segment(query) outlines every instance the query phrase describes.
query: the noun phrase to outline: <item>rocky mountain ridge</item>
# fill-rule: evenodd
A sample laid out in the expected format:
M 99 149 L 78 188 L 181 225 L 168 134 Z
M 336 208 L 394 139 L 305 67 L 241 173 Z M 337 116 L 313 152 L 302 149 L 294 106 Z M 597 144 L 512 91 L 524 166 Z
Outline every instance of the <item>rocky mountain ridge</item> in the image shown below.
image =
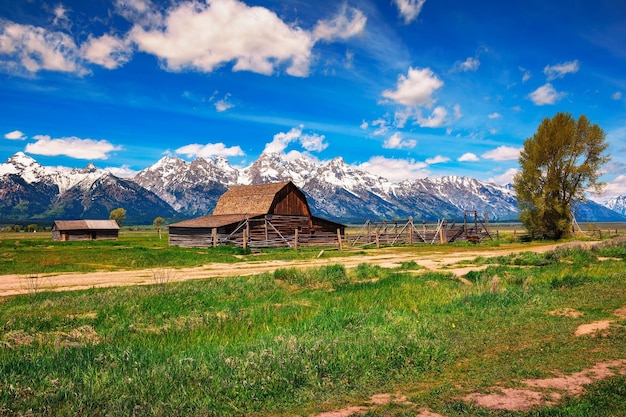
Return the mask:
M 348 164 L 341 158 L 320 162 L 306 157 L 290 158 L 281 154 L 263 154 L 248 167 L 241 169 L 232 167 L 224 157 L 201 158 L 188 162 L 176 157 L 165 157 L 128 179 L 121 179 L 90 164 L 83 169 L 63 169 L 43 166 L 27 155 L 19 152 L 0 166 L 0 220 L 7 221 L 46 220 L 66 218 L 106 218 L 113 208 L 122 207 L 126 209 L 128 223 L 149 223 L 157 216 L 168 218 L 187 218 L 210 214 L 219 198 L 230 185 L 262 183 L 291 180 L 305 192 L 314 215 L 345 223 L 358 223 L 368 220 L 414 219 L 430 221 L 442 218 L 461 219 L 465 210 L 476 211 L 482 218 L 487 212 L 491 221 L 513 221 L 517 219 L 518 211 L 514 193 L 510 188 L 465 177 L 453 176 L 417 179 L 394 183 L 384 177 L 362 171 Z M 581 205 L 583 216 L 579 221 L 623 221 L 626 217 L 592 202 Z

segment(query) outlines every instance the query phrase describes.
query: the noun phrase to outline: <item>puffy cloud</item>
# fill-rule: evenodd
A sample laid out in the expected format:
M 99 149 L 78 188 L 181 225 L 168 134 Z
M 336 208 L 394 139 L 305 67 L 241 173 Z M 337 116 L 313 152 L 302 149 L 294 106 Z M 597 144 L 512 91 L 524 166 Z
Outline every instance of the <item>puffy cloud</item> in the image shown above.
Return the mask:
M 138 172 L 138 171 L 131 169 L 128 165 L 124 165 L 120 167 L 108 167 L 104 168 L 104 170 L 109 172 L 119 178 L 133 178 Z
M 386 134 L 386 133 L 389 129 L 389 127 L 387 123 L 384 119 L 377 119 L 373 121 L 372 121 L 371 125 L 377 127 L 377 128 L 373 133 L 374 136 L 380 136 Z
M 18 70 L 18 64 L 29 72 L 34 73 L 44 70 L 75 73 L 81 75 L 87 74 L 87 70 L 80 65 L 80 57 L 78 49 L 71 37 L 61 32 L 49 31 L 43 28 L 30 25 L 23 25 L 7 21 L 0 20 L 0 55 L 8 56 L 10 61 L 2 64 L 14 71 Z
M 567 94 L 557 92 L 555 88 L 549 82 L 533 91 L 529 96 L 532 102 L 536 105 L 540 106 L 548 104 L 553 104 Z
M 447 115 L 447 111 L 444 107 L 438 106 L 433 111 L 431 115 L 427 117 L 423 117 L 419 114 L 417 118 L 418 122 L 421 127 L 440 127 L 444 125 Z
M 366 130 L 369 126 L 369 123 L 367 121 L 363 120 L 360 126 L 360 127 L 362 130 Z
M 501 118 L 501 115 L 499 113 L 495 112 L 493 113 L 488 115 L 488 118 L 491 119 L 497 119 Z
M 575 61 L 571 61 L 551 66 L 546 66 L 544 69 L 544 74 L 546 74 L 548 82 L 549 81 L 559 78 L 563 78 L 566 74 L 575 73 L 579 70 L 579 64 L 578 60 L 573 60 Z
M 223 112 L 230 109 L 234 107 L 234 104 L 233 104 L 228 101 L 230 97 L 230 94 L 226 94 L 222 99 L 216 101 L 214 104 L 215 109 L 219 112 Z
M 335 39 L 347 39 L 362 33 L 365 27 L 367 19 L 361 11 L 355 8 L 349 7 L 344 5 L 337 15 L 331 19 L 319 21 L 313 32 L 313 36 L 315 40 L 331 41 Z
M 513 183 L 514 177 L 519 171 L 517 168 L 511 168 L 506 170 L 503 174 L 492 177 L 487 179 L 487 182 L 489 182 L 501 185 L 505 185 Z
M 479 161 L 479 158 L 473 153 L 469 152 L 462 155 L 462 156 L 457 159 L 457 161 L 462 162 L 475 162 Z
M 307 76 L 312 55 L 311 50 L 317 40 L 345 39 L 362 32 L 366 19 L 361 11 L 346 6 L 332 19 L 319 22 L 314 31 L 310 32 L 284 22 L 273 12 L 261 6 L 251 7 L 237 0 L 214 0 L 206 4 L 191 2 L 182 3 L 169 10 L 158 25 L 146 25 L 144 19 L 135 25 L 130 35 L 140 50 L 153 54 L 160 58 L 168 70 L 177 71 L 188 69 L 209 72 L 228 62 L 234 62 L 233 70 L 238 71 L 244 70 L 268 75 L 274 73 L 278 67 L 285 66 L 288 74 L 294 76 Z M 134 1 L 143 6 L 139 0 Z M 147 21 L 157 20 L 152 18 Z
M 399 11 L 401 16 L 406 24 L 410 23 L 417 18 L 420 13 L 423 6 L 426 0 L 393 0 Z
M 4 135 L 5 139 L 14 140 L 24 140 L 27 138 L 25 134 L 22 132 L 18 130 L 13 130 L 15 131 L 9 132 Z
M 85 59 L 91 62 L 102 66 L 108 69 L 115 69 L 123 65 L 128 62 L 132 54 L 132 49 L 130 45 L 126 40 L 122 40 L 107 34 L 98 38 L 90 37 L 86 43 L 81 48 L 82 54 Z
M 434 92 L 443 86 L 443 82 L 436 76 L 431 69 L 427 68 L 422 69 L 410 67 L 407 75 L 399 75 L 397 85 L 395 90 L 386 90 L 382 92 L 383 97 L 388 98 L 396 102 L 405 106 L 423 106 L 430 107 L 434 102 L 432 96 Z
M 304 149 L 308 151 L 314 151 L 319 152 L 327 148 L 328 144 L 324 142 L 325 136 L 316 134 L 303 134 L 302 131 L 304 126 L 302 125 L 293 128 L 288 132 L 281 132 L 274 135 L 272 142 L 266 144 L 263 153 L 283 153 L 290 143 L 299 142 Z
M 410 149 L 414 148 L 417 144 L 417 141 L 413 139 L 404 140 L 400 132 L 397 132 L 385 140 L 383 144 L 383 148 L 392 149 L 401 149 L 405 148 Z
M 437 164 L 441 163 L 445 163 L 450 161 L 450 158 L 439 155 L 438 155 L 433 158 L 430 158 L 426 159 L 425 163 L 429 165 Z
M 226 157 L 237 156 L 242 156 L 245 154 L 239 146 L 228 147 L 222 143 L 211 143 L 207 144 L 192 144 L 186 145 L 175 150 L 175 154 L 183 155 L 189 158 L 197 157 L 208 158 L 215 156 L 222 156 Z
M 479 70 L 478 69 L 480 65 L 480 61 L 477 58 L 473 57 L 468 57 L 465 61 L 456 63 L 453 69 L 453 71 L 458 72 L 467 72 Z
M 623 195 L 626 195 L 626 175 L 619 175 L 612 180 L 607 182 L 605 186 L 600 193 L 595 193 L 594 198 L 599 201 L 611 199 L 612 198 Z
M 619 91 L 618 91 L 611 95 L 611 97 L 612 99 L 617 101 L 621 100 L 623 93 Z
M 375 156 L 356 167 L 360 169 L 371 173 L 377 175 L 383 176 L 389 180 L 398 182 L 408 179 L 423 178 L 429 176 L 428 164 L 410 159 L 402 159 L 388 158 L 381 156 Z
M 110 152 L 121 150 L 121 146 L 116 146 L 105 140 L 83 139 L 76 137 L 68 137 L 52 139 L 49 135 L 35 135 L 36 142 L 27 144 L 25 151 L 29 153 L 48 156 L 58 156 L 62 155 L 79 159 L 99 159 L 106 160 Z
M 483 158 L 498 161 L 517 160 L 521 151 L 521 148 L 512 147 L 506 146 L 501 146 L 493 150 L 486 152 L 481 155 Z

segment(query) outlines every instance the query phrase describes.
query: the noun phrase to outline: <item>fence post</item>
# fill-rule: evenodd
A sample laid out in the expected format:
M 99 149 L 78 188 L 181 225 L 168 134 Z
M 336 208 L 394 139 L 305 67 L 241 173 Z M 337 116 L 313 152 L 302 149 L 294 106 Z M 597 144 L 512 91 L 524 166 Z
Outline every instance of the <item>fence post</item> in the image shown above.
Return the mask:
M 296 251 L 298 251 L 298 244 L 299 232 L 297 228 L 295 229 L 295 233 L 294 246 Z
M 338 246 L 338 248 L 341 252 L 342 248 L 342 245 L 341 230 L 339 227 L 337 230 Z
M 213 228 L 212 231 L 212 243 L 213 247 L 216 247 L 217 245 L 217 228 Z
M 247 248 L 247 231 L 245 228 L 243 231 L 243 249 L 246 250 Z

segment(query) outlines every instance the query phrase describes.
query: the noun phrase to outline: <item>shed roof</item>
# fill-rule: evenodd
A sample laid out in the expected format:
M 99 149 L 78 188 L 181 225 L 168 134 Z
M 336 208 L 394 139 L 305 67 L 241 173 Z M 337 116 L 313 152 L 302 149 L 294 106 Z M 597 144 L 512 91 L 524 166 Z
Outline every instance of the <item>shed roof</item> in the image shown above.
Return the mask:
M 291 180 L 286 182 L 282 182 L 266 184 L 250 185 L 239 185 L 231 186 L 219 199 L 213 213 L 215 215 L 247 214 L 250 216 L 254 213 L 258 213 L 265 214 L 269 213 L 277 193 L 290 184 Z
M 76 230 L 119 230 L 119 226 L 115 220 L 58 220 L 54 221 L 54 225 L 57 229 L 61 231 Z

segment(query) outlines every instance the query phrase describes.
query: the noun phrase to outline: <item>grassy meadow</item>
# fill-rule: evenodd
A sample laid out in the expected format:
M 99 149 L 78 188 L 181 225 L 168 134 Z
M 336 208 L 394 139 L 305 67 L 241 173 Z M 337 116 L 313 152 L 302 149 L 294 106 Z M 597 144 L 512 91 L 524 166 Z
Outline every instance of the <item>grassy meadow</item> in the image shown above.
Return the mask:
M 615 376 L 591 385 L 581 397 L 566 397 L 556 405 L 515 412 L 484 409 L 462 399 L 469 393 L 490 391 L 493 387 L 516 388 L 523 379 L 552 377 L 555 372 L 571 374 L 607 360 L 626 359 L 626 319 L 614 315 L 615 310 L 626 307 L 626 239 L 617 239 L 589 251 L 574 247 L 541 254 L 530 253 L 474 260 L 487 269 L 467 273 L 465 284 L 451 274 L 424 271 L 411 261 L 393 270 L 366 264 L 348 270 L 338 263 L 311 269 L 287 268 L 248 277 L 219 278 L 176 283 L 163 281 L 150 286 L 123 287 L 70 292 L 37 292 L 0 299 L 0 415 L 71 416 L 240 416 L 311 415 L 363 402 L 374 394 L 402 392 L 412 404 L 386 404 L 367 410 L 367 416 L 416 416 L 416 405 L 447 416 L 626 416 L 626 376 Z M 191 266 L 213 261 L 232 262 L 253 258 L 312 257 L 317 251 L 273 251 L 251 255 L 231 248 L 205 250 L 168 248 L 166 238 L 141 233 L 124 236 L 118 241 L 53 243 L 45 239 L 0 236 L 0 274 L 60 271 Z M 574 336 L 577 326 L 599 320 L 612 320 L 610 328 L 601 334 Z M 581 315 L 553 314 L 560 311 L 576 311 Z M 328 256 L 350 256 L 336 251 Z

